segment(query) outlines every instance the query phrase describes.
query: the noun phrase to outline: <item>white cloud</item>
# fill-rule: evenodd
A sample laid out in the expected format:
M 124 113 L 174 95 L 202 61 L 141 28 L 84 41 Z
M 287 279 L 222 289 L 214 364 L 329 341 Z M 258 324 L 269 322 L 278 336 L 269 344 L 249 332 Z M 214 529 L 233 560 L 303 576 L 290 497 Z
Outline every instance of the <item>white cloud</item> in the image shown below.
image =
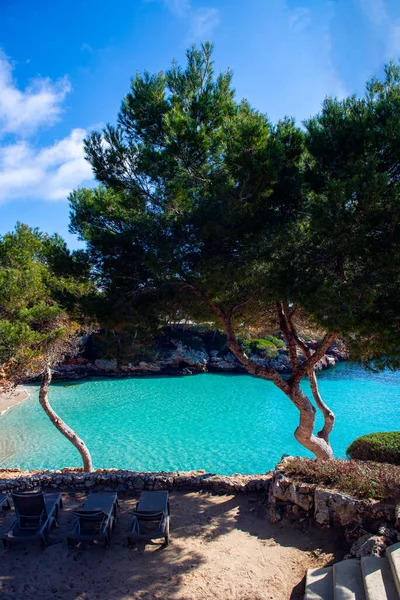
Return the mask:
M 395 22 L 391 23 L 390 30 L 387 43 L 387 54 L 388 58 L 391 58 L 395 60 L 400 60 L 400 20 Z
M 78 128 L 73 129 L 68 136 L 48 146 L 41 147 L 28 141 L 28 136 L 44 126 L 51 126 L 60 118 L 62 111 L 62 104 L 71 87 L 66 77 L 54 82 L 47 78 L 37 78 L 24 90 L 19 89 L 12 77 L 12 65 L 4 53 L 0 52 L 0 137 L 3 141 L 0 145 L 0 203 L 20 199 L 65 200 L 74 187 L 91 181 L 93 177 L 90 165 L 84 158 L 83 139 L 87 132 Z
M 175 16 L 181 19 L 189 20 L 189 24 L 188 31 L 189 31 L 188 42 L 206 41 L 219 22 L 219 12 L 217 8 L 203 7 L 194 8 L 189 0 L 142 0 L 146 3 L 158 2 L 164 4 L 169 11 Z
M 376 31 L 385 48 L 384 55 L 384 61 L 392 58 L 395 60 L 400 60 L 400 21 L 392 19 L 385 0 L 359 0 L 360 5 L 364 13 L 370 22 L 371 25 Z
M 91 54 L 93 53 L 93 49 L 92 46 L 87 43 L 83 43 L 81 46 L 81 52 L 85 52 L 85 51 Z
M 164 3 L 170 11 L 174 14 L 179 17 L 183 17 L 190 9 L 190 4 L 189 0 L 164 0 Z
M 82 141 L 87 132 L 82 129 L 73 129 L 70 135 L 48 147 L 36 148 L 25 140 L 20 141 L 0 147 L 0 203 L 12 200 L 22 199 L 65 200 L 74 187 L 90 181 L 93 177 L 90 165 L 84 158 L 84 154 Z
M 206 41 L 213 30 L 219 24 L 219 11 L 214 8 L 198 8 L 192 16 L 192 22 L 190 32 L 190 37 L 191 41 Z
M 290 30 L 297 32 L 298 31 L 302 31 L 306 29 L 312 23 L 310 9 L 303 7 L 299 7 L 293 10 L 290 16 L 289 23 Z
M 72 89 L 67 77 L 54 81 L 48 78 L 39 77 L 31 81 L 28 87 L 24 91 L 19 90 L 12 76 L 12 64 L 0 49 L 0 135 L 15 134 L 22 136 L 27 136 L 41 127 L 53 125 L 60 117 L 62 110 L 62 105 L 67 93 Z

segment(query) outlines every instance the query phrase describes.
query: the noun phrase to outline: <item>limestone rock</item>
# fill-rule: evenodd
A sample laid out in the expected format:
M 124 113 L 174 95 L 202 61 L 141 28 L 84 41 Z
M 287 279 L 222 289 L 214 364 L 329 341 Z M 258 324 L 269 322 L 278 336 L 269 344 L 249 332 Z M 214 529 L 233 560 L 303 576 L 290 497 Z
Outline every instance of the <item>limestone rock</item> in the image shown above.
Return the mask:
M 349 525 L 362 522 L 361 512 L 362 502 L 346 494 L 331 490 L 320 488 L 316 488 L 315 493 L 315 519 L 318 524 L 323 527 L 337 526 L 341 527 L 345 527 Z
M 292 481 L 287 477 L 278 471 L 274 473 L 272 487 L 272 493 L 275 499 L 292 503 L 309 512 L 313 506 L 314 502 L 312 493 L 310 493 L 310 485 L 299 483 L 301 482 Z
M 384 536 L 378 535 L 372 535 L 367 533 L 354 542 L 350 550 L 349 556 L 348 554 L 346 558 L 359 558 L 370 555 L 379 557 L 384 556 L 385 551 L 390 542 L 388 538 Z
M 395 510 L 395 527 L 398 529 L 400 529 L 400 503 L 396 505 Z
M 94 363 L 95 367 L 102 370 L 109 371 L 115 370 L 117 367 L 117 360 L 115 359 L 110 360 L 100 359 L 96 359 Z

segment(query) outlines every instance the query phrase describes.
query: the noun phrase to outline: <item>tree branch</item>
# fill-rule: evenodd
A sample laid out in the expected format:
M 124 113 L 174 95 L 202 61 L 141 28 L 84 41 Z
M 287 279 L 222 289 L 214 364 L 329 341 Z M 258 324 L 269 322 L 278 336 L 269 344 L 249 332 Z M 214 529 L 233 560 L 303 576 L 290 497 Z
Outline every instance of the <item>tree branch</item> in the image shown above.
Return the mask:
M 339 331 L 334 330 L 327 333 L 324 337 L 320 344 L 317 348 L 303 363 L 299 365 L 293 373 L 289 380 L 290 383 L 298 383 L 309 371 L 324 355 L 337 336 Z

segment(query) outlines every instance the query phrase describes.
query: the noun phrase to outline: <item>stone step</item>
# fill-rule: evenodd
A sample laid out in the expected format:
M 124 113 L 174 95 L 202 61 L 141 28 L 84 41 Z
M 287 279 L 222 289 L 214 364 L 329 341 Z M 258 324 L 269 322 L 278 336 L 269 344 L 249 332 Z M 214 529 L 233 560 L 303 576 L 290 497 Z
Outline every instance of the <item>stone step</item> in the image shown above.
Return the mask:
M 304 600 L 334 600 L 333 589 L 333 567 L 327 567 L 323 568 L 307 569 L 306 580 L 306 586 Z
M 360 565 L 360 561 L 356 559 L 349 559 L 336 563 L 333 567 L 334 593 L 334 600 L 366 600 L 361 570 Z
M 398 600 L 398 596 L 394 580 L 389 562 L 387 558 L 381 558 L 373 556 L 366 556 L 361 558 L 361 569 L 363 577 L 366 596 L 367 600 Z
M 400 596 L 400 543 L 389 546 L 386 550 L 386 554 L 390 564 L 393 576 L 396 586 L 398 595 Z

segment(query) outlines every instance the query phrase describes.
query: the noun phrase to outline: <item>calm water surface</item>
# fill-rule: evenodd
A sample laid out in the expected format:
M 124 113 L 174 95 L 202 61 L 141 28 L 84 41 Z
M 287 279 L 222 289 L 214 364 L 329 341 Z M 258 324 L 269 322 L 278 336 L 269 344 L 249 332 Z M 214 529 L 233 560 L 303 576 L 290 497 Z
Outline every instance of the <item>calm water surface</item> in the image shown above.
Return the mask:
M 131 379 L 100 379 L 70 383 L 56 383 L 50 387 L 50 400 L 55 410 L 85 441 L 91 451 L 95 467 L 113 467 L 140 470 L 185 470 L 201 468 L 227 475 L 237 472 L 261 473 L 273 467 L 283 454 L 309 455 L 292 437 L 298 418 L 298 412 L 288 399 L 272 383 L 244 375 L 203 374 L 190 377 L 154 377 Z M 337 420 L 331 439 L 336 457 L 344 457 L 346 448 L 355 437 L 373 431 L 400 430 L 400 373 L 371 374 L 355 366 L 344 363 L 319 375 L 320 389 L 324 399 L 336 414 Z M 80 456 L 73 446 L 55 429 L 39 405 L 37 387 L 32 387 L 30 399 L 12 408 L 0 417 L 0 466 L 29 469 L 80 466 Z M 304 381 L 304 390 L 310 390 Z

